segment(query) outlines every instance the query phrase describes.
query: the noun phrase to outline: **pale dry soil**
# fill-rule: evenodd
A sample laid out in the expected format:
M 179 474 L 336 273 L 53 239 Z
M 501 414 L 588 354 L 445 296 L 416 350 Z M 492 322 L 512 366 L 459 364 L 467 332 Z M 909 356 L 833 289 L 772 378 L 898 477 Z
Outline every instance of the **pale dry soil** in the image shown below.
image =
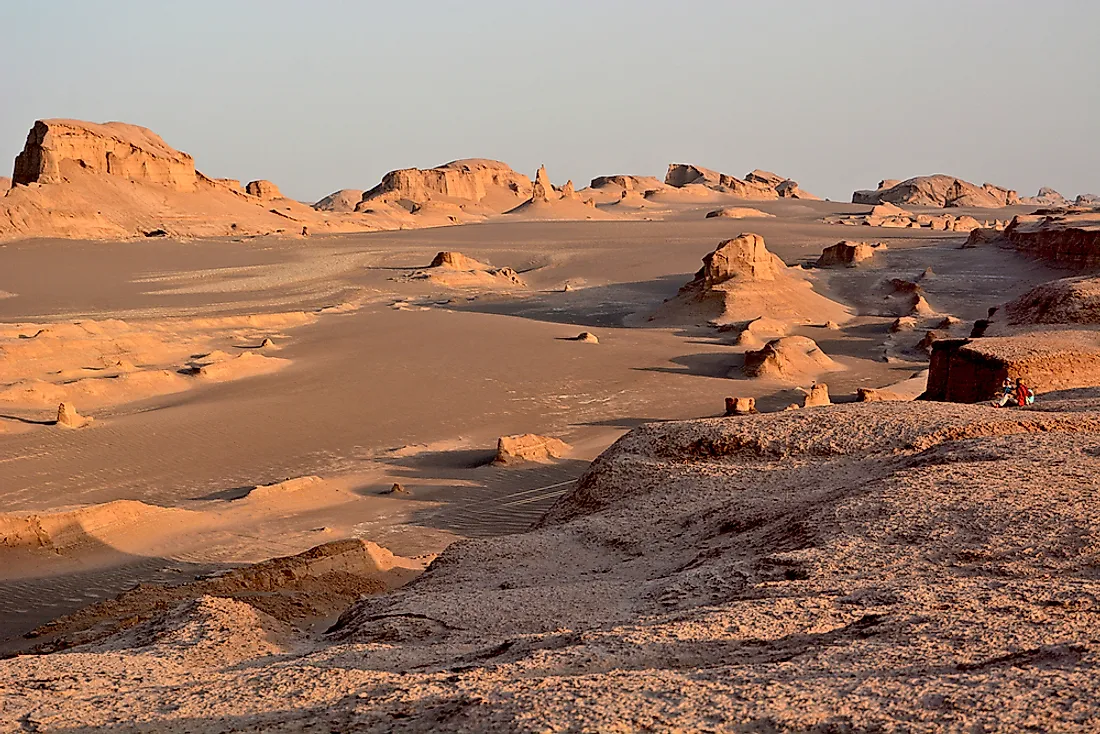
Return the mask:
M 878 638 L 882 601 L 842 601 L 865 590 L 875 555 L 853 556 L 821 575 L 753 570 L 765 555 L 796 553 L 767 564 L 802 568 L 800 542 L 756 538 L 716 568 L 708 567 L 707 540 L 767 526 L 739 518 L 764 513 L 828 512 L 868 481 L 891 482 L 924 447 L 876 445 L 866 460 L 832 447 L 789 462 L 758 455 L 745 462 L 672 453 L 666 492 L 636 498 L 632 487 L 657 481 L 633 475 L 613 484 L 624 494 L 565 524 L 524 532 L 572 492 L 587 464 L 627 430 L 651 423 L 720 415 L 726 395 L 753 396 L 765 412 L 802 400 L 797 384 L 743 379 L 737 373 L 744 349 L 702 323 L 652 328 L 645 318 L 683 285 L 720 240 L 754 230 L 790 265 L 813 261 L 825 245 L 858 237 L 890 244 L 869 269 L 809 272 L 817 291 L 850 305 L 858 315 L 836 331 L 817 324 L 795 326 L 845 368 L 822 376 L 836 401 L 850 400 L 857 388 L 896 384 L 926 367 L 926 356 L 912 349 L 923 331 L 893 336 L 882 281 L 936 270 L 922 285 L 934 310 L 969 321 L 1058 272 L 995 248 L 959 250 L 964 235 L 824 225 L 821 216 L 852 210 L 847 204 L 754 202 L 775 219 L 705 221 L 700 209 L 661 221 L 491 223 L 425 230 L 308 238 L 98 243 L 36 240 L 0 245 L 0 309 L 14 349 L 41 329 L 77 326 L 95 337 L 3 366 L 19 388 L 0 404 L 0 512 L 19 517 L 78 508 L 63 544 L 0 549 L 0 629 L 4 651 L 26 650 L 28 629 L 140 583 L 189 581 L 197 574 L 294 553 L 337 538 L 363 537 L 408 557 L 433 554 L 466 537 L 409 588 L 359 605 L 332 636 L 292 629 L 239 602 L 207 597 L 99 648 L 8 661 L 0 667 L 0 718 L 27 729 L 211 730 L 576 729 L 728 729 L 738 722 L 762 731 L 848 721 L 874 725 L 872 710 L 920 706 L 911 723 L 942 721 L 970 699 L 938 689 L 902 695 L 897 688 L 919 661 L 941 658 L 951 603 L 925 587 L 933 571 L 890 542 L 891 569 L 915 563 L 905 582 L 885 584 L 901 619 L 932 603 L 931 627 L 892 626 Z M 457 287 L 408 277 L 445 249 L 519 272 L 527 288 Z M 1017 649 L 1051 666 L 1091 659 L 1075 636 L 1076 619 L 1049 643 L 1015 629 L 967 654 L 980 662 Z M 561 437 L 575 448 L 564 460 L 514 469 L 488 467 L 498 435 L 529 432 Z M 861 409 L 888 423 L 912 408 L 894 405 L 814 409 L 818 431 L 832 423 L 877 443 Z M 963 601 L 971 631 L 988 627 L 981 582 L 961 573 L 942 594 Z M 95 421 L 78 431 L 50 425 L 59 389 Z M 778 425 L 795 444 L 809 427 L 801 412 L 750 420 L 767 438 Z M 170 376 L 119 388 L 121 372 L 99 375 L 106 357 L 127 357 L 138 372 Z M 82 512 L 123 498 L 143 505 L 90 523 Z M 950 660 L 912 674 L 940 682 L 971 640 L 964 633 Z M 272 370 L 236 367 L 268 337 Z M 690 528 L 718 512 L 737 526 L 712 536 Z M 915 539 L 931 521 L 906 505 L 902 527 Z M 846 547 L 869 528 L 844 527 L 820 537 Z M 915 421 L 985 420 L 949 407 Z M 679 471 L 714 484 L 674 491 Z M 1019 699 L 1032 707 L 1034 681 L 1018 679 Z M 218 365 L 207 378 L 187 372 L 194 361 Z M 755 487 L 745 510 L 731 486 Z M 599 345 L 569 340 L 582 330 L 598 334 Z M 788 663 L 812 648 L 812 665 Z M 1081 716 L 1068 699 L 1058 716 Z M 398 481 L 408 494 L 381 494 Z M 277 484 L 315 474 L 318 482 Z

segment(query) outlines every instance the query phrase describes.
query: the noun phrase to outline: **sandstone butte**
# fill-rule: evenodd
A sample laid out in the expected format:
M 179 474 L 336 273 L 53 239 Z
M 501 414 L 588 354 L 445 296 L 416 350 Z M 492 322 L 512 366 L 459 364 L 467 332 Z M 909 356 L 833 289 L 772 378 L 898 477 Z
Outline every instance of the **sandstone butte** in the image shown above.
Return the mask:
M 816 200 L 818 197 L 801 190 L 796 182 L 766 171 L 756 170 L 751 172 L 743 179 L 691 164 L 671 163 L 668 168 L 665 179 L 666 185 L 678 188 L 690 185 L 701 185 L 722 193 L 727 193 L 738 198 L 763 200 L 783 198 L 808 199 Z
M 939 207 L 968 207 L 995 208 L 1020 204 L 1017 192 L 987 183 L 979 186 L 949 175 L 937 174 L 929 176 L 920 176 L 896 183 L 884 180 L 880 185 L 894 183 L 888 187 L 875 190 L 860 190 L 853 193 L 852 204 L 887 204 Z

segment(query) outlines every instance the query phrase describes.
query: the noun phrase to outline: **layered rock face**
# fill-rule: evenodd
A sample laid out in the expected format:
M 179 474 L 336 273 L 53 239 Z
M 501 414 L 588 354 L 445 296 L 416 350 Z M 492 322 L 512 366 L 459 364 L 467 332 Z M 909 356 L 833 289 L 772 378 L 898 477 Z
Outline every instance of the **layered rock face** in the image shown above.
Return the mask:
M 1047 331 L 1006 336 L 975 339 L 939 339 L 932 344 L 928 385 L 922 399 L 952 402 L 971 403 L 987 400 L 998 394 L 1003 380 L 1019 378 L 1037 392 L 1042 392 L 1100 385 L 1100 334 L 1094 331 L 1070 330 L 1066 331 Z
M 98 124 L 72 120 L 51 120 L 36 121 L 29 134 L 24 149 L 15 159 L 13 184 L 62 183 L 67 173 L 82 170 L 148 183 L 161 184 L 180 191 L 194 190 L 197 179 L 193 157 L 169 147 L 158 135 L 143 127 L 117 122 Z
M 394 200 L 403 199 L 420 202 L 442 197 L 487 204 L 502 212 L 532 197 L 533 185 L 530 179 L 512 169 L 502 162 L 482 159 L 465 159 L 451 162 L 439 167 L 430 169 L 402 169 L 387 173 L 380 184 L 363 194 L 362 203 L 378 199 Z M 507 203 L 501 206 L 496 203 L 502 199 Z
M 716 250 L 703 257 L 704 266 L 696 273 L 694 282 L 700 281 L 703 288 L 711 288 L 737 277 L 744 277 L 756 280 L 774 280 L 777 274 L 786 268 L 782 260 L 766 249 L 763 237 L 756 234 L 749 233 L 720 243 Z
M 494 464 L 501 465 L 509 465 L 527 462 L 544 462 L 563 457 L 569 452 L 570 446 L 559 439 L 531 434 L 503 436 L 498 439 L 497 455 L 494 460 Z
M 281 193 L 277 186 L 272 182 L 267 180 L 256 180 L 248 183 L 245 190 L 250 195 L 266 200 L 283 198 Z
M 852 199 L 853 204 L 877 204 L 886 203 L 938 207 L 966 207 L 997 208 L 1020 204 L 1017 192 L 987 183 L 979 186 L 951 176 L 937 175 L 915 177 L 875 191 L 863 190 L 854 192 Z M 882 184 L 891 183 L 883 180 Z
M 1004 231 L 1002 240 L 1019 251 L 1064 267 L 1083 270 L 1100 268 L 1100 211 L 1053 216 L 1030 215 L 1015 217 Z
M 875 254 L 885 250 L 886 246 L 879 243 L 869 244 L 861 242 L 841 241 L 835 245 L 825 248 L 816 263 L 817 267 L 854 267 L 862 263 L 872 260 Z
M 673 163 L 669 165 L 664 184 L 678 188 L 693 184 L 700 185 L 741 198 L 762 200 L 782 198 L 791 198 L 816 200 L 819 198 L 801 190 L 796 182 L 773 173 L 757 169 L 747 174 L 743 180 L 733 176 L 690 164 Z
M 591 180 L 590 184 L 591 188 L 602 188 L 611 185 L 620 187 L 627 191 L 638 191 L 643 192 L 662 188 L 664 184 L 658 179 L 654 177 L 627 175 L 613 175 L 609 176 L 600 176 Z

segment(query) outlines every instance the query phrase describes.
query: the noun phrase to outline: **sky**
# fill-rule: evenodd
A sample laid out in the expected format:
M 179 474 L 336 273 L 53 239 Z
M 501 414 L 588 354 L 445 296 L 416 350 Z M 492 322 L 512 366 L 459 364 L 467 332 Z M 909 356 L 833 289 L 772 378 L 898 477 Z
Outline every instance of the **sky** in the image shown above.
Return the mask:
M 776 171 L 822 197 L 847 200 L 855 188 L 873 188 L 879 180 L 945 172 L 978 183 L 988 181 L 1030 194 L 1046 184 L 1068 196 L 1100 190 L 1100 1 L 1092 0 L 828 0 L 677 0 L 436 1 L 310 0 L 131 0 L 0 0 L 6 60 L 0 73 L 0 161 L 13 161 L 35 119 L 60 117 L 141 124 L 196 158 L 197 167 L 211 177 L 274 180 L 287 195 L 311 202 L 341 188 L 369 189 L 390 169 L 432 166 L 467 156 L 499 159 L 530 175 L 543 163 L 556 184 L 619 173 L 663 176 L 669 162 L 693 163 L 740 176 L 755 168 Z

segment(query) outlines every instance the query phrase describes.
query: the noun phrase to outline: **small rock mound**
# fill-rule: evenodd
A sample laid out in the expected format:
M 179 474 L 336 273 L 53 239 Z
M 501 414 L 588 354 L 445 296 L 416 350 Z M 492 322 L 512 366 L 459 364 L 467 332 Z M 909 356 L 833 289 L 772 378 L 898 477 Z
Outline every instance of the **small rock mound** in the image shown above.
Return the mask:
M 488 270 L 489 266 L 465 255 L 459 252 L 453 251 L 441 251 L 433 259 L 429 267 L 434 268 L 446 268 L 463 271 L 484 270 Z
M 314 203 L 312 207 L 317 210 L 322 211 L 339 212 L 346 213 L 355 211 L 356 207 L 363 198 L 364 191 L 355 189 L 344 189 L 333 193 Z
M 757 414 L 756 401 L 754 397 L 725 397 L 725 416 L 739 416 L 744 415 Z
M 58 408 L 56 423 L 59 426 L 66 428 L 81 428 L 91 422 L 90 418 L 80 415 L 71 403 L 61 402 Z
M 266 180 L 257 180 L 248 183 L 245 190 L 250 195 L 266 200 L 284 198 L 278 188 L 273 182 Z
M 862 263 L 872 260 L 876 254 L 885 250 L 887 246 L 879 243 L 870 244 L 862 242 L 842 241 L 832 246 L 825 248 L 816 263 L 816 267 L 855 267 Z
M 832 405 L 826 383 L 814 383 L 806 394 L 803 405 L 804 408 Z
M 751 218 L 774 218 L 775 215 L 764 212 L 754 208 L 746 207 L 724 207 L 708 212 L 705 218 L 730 218 L 734 219 Z
M 531 434 L 503 436 L 498 439 L 497 454 L 492 464 L 504 466 L 527 462 L 546 462 L 552 459 L 562 458 L 567 454 L 571 447 L 559 439 Z
M 580 333 L 574 340 L 586 343 L 598 344 L 599 342 L 598 337 L 590 332 L 585 331 Z
M 784 380 L 794 380 L 822 372 L 841 369 L 841 366 L 825 354 L 811 338 L 798 336 L 789 336 L 775 339 L 767 343 L 761 350 L 745 352 L 743 372 L 748 377 Z

